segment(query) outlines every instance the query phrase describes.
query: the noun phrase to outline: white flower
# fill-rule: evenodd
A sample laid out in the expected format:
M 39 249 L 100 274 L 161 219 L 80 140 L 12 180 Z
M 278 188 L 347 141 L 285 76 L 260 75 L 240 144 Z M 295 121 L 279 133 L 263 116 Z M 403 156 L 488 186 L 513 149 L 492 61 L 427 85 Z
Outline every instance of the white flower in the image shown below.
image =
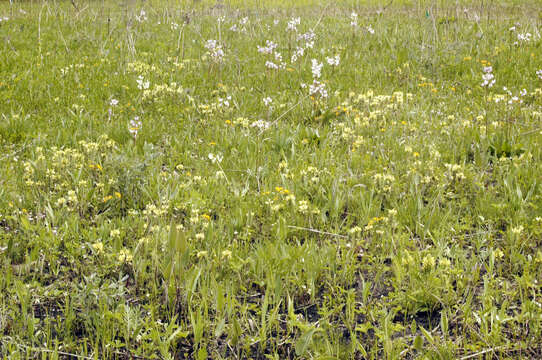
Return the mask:
M 542 69 L 541 69 L 537 71 L 536 72 L 536 73 L 539 79 L 542 80 Z
M 279 69 L 279 66 L 276 64 L 270 61 L 266 61 L 265 66 L 269 69 Z
M 292 19 L 288 22 L 286 30 L 289 31 L 296 31 L 297 33 L 297 25 L 301 24 L 300 23 L 300 17 L 296 17 L 298 18 L 290 18 Z
M 145 10 L 141 9 L 143 10 L 141 10 L 139 15 L 136 15 L 136 20 L 139 22 L 143 22 L 147 20 L 149 18 L 147 18 Z
M 495 83 L 496 82 L 495 77 L 492 73 L 493 70 L 491 66 L 487 66 L 489 67 L 484 67 L 483 70 L 484 74 L 482 75 L 482 79 L 483 81 L 481 85 L 483 87 L 491 88 Z
M 314 59 L 312 59 L 312 67 L 311 67 L 313 78 L 317 79 L 321 77 L 321 72 L 323 65 L 323 63 L 319 63 L 318 60 Z
M 264 130 L 269 128 L 271 125 L 271 123 L 262 119 L 259 119 L 251 124 L 251 127 L 259 128 L 260 130 Z
M 369 25 L 370 26 L 366 26 L 368 27 L 366 28 L 369 33 L 373 35 L 374 33 L 375 35 L 375 30 Z
M 329 65 L 334 66 L 338 66 L 340 62 L 340 55 L 336 54 L 335 57 L 327 57 L 326 60 Z
M 312 95 L 318 95 L 323 98 L 327 98 L 328 97 L 328 93 L 325 87 L 325 84 L 320 82 L 315 79 L 313 82 L 313 84 L 309 85 L 309 94 Z
M 150 82 L 149 81 L 145 81 L 142 75 L 140 75 L 136 81 L 138 85 L 138 89 L 145 90 L 149 88 L 150 84 Z
M 118 100 L 113 98 L 112 100 L 111 98 L 110 104 L 111 106 L 115 106 L 118 105 L 119 101 Z
M 517 38 L 519 42 L 529 42 L 532 38 L 532 34 L 527 32 L 528 33 L 519 33 L 517 34 Z
M 208 157 L 211 161 L 214 165 L 214 163 L 218 163 L 222 162 L 223 158 L 222 154 L 216 154 L 210 153 L 209 152 Z
M 263 97 L 263 102 L 265 106 L 267 106 L 271 105 L 273 101 L 271 97 L 265 97 L 264 99 Z
M 303 56 L 305 51 L 306 50 L 302 47 L 297 46 L 295 51 L 292 55 L 291 60 L 292 63 L 295 63 L 299 57 Z
M 229 94 L 226 98 L 218 98 L 219 103 L 218 106 L 221 107 L 228 107 L 230 106 L 230 102 L 232 98 Z

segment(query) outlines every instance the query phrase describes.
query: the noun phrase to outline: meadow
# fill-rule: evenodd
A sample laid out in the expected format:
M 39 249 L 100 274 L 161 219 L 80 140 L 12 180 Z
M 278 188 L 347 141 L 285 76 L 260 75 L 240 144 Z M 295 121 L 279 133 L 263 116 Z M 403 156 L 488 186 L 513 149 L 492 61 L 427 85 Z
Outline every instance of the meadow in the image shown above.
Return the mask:
M 2 1 L 0 9 L 0 358 L 9 359 L 532 359 L 542 358 L 542 7 L 539 1 L 456 0 L 340 1 L 158 0 L 113 2 L 111 1 Z

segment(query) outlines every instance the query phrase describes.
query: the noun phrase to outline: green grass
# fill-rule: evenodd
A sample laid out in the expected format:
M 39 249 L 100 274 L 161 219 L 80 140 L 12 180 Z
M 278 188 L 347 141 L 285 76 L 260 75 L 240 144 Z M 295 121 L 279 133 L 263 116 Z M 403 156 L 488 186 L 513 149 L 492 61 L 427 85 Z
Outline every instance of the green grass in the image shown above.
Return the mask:
M 542 14 L 536 1 L 397 1 L 387 7 L 376 1 L 282 1 L 180 2 L 157 0 L 144 3 L 78 2 L 1 2 L 0 44 L 0 355 L 4 358 L 112 358 L 364 359 L 497 359 L 540 358 L 542 337 L 542 79 L 536 73 L 542 69 Z M 310 95 L 312 58 L 324 64 L 320 79 L 329 96 Z M 266 61 L 280 62 L 274 55 L 257 52 L 269 40 L 275 42 L 285 64 L 283 69 L 266 69 Z M 492 88 L 480 86 L 486 66 L 491 66 L 496 82 Z M 216 39 L 225 55 L 217 62 L 205 44 Z M 297 37 L 313 29 L 315 36 L 312 49 Z M 292 17 L 301 17 L 297 32 L 285 30 Z M 340 55 L 340 65 L 330 66 L 325 58 Z M 294 63 L 291 58 L 299 45 L 306 48 Z M 358 12 L 357 27 L 350 26 L 352 11 Z M 532 33 L 528 41 L 518 41 L 518 34 Z

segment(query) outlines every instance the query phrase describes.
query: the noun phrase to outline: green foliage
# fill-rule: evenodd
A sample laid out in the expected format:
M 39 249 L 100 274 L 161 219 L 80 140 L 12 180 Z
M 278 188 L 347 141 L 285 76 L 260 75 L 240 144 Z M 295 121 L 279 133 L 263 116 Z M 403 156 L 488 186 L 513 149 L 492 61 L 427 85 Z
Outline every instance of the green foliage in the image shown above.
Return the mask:
M 150 359 L 207 358 L 278 359 L 409 358 L 426 359 L 539 357 L 541 340 L 542 194 L 540 185 L 542 165 L 542 73 L 539 5 L 534 1 L 485 2 L 479 1 L 397 1 L 386 7 L 379 1 L 280 1 L 172 2 L 155 0 L 144 2 L 5 2 L 0 4 L 0 300 L 0 355 L 7 359 L 31 358 Z M 482 76 L 495 77 L 495 86 L 484 86 Z M 257 51 L 273 40 L 277 48 Z

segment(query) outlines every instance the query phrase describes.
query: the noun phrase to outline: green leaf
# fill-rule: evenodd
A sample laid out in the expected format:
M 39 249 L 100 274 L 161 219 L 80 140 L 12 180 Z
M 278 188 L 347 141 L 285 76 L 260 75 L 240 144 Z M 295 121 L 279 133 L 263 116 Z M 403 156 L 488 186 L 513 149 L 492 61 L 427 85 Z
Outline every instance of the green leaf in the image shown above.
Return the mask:
M 225 326 L 225 318 L 222 318 L 218 323 L 215 329 L 215 330 L 214 334 L 216 338 L 219 338 L 222 334 L 224 330 Z
M 373 326 L 370 322 L 366 322 L 357 326 L 356 326 L 355 330 L 359 332 L 366 333 L 369 329 L 373 328 Z
M 434 339 L 430 332 L 425 329 L 421 326 L 419 326 L 420 329 L 423 334 L 428 341 L 432 344 L 434 344 Z
M 419 335 L 415 337 L 414 342 L 414 349 L 418 350 L 416 351 L 421 351 L 421 350 L 423 346 L 423 338 Z
M 311 342 L 314 334 L 317 330 L 316 328 L 312 328 L 312 329 L 308 331 L 304 334 L 296 341 L 295 346 L 296 355 L 301 356 L 307 351 L 307 349 Z
M 206 360 L 208 355 L 206 348 L 203 347 L 199 349 L 197 357 L 198 360 Z

